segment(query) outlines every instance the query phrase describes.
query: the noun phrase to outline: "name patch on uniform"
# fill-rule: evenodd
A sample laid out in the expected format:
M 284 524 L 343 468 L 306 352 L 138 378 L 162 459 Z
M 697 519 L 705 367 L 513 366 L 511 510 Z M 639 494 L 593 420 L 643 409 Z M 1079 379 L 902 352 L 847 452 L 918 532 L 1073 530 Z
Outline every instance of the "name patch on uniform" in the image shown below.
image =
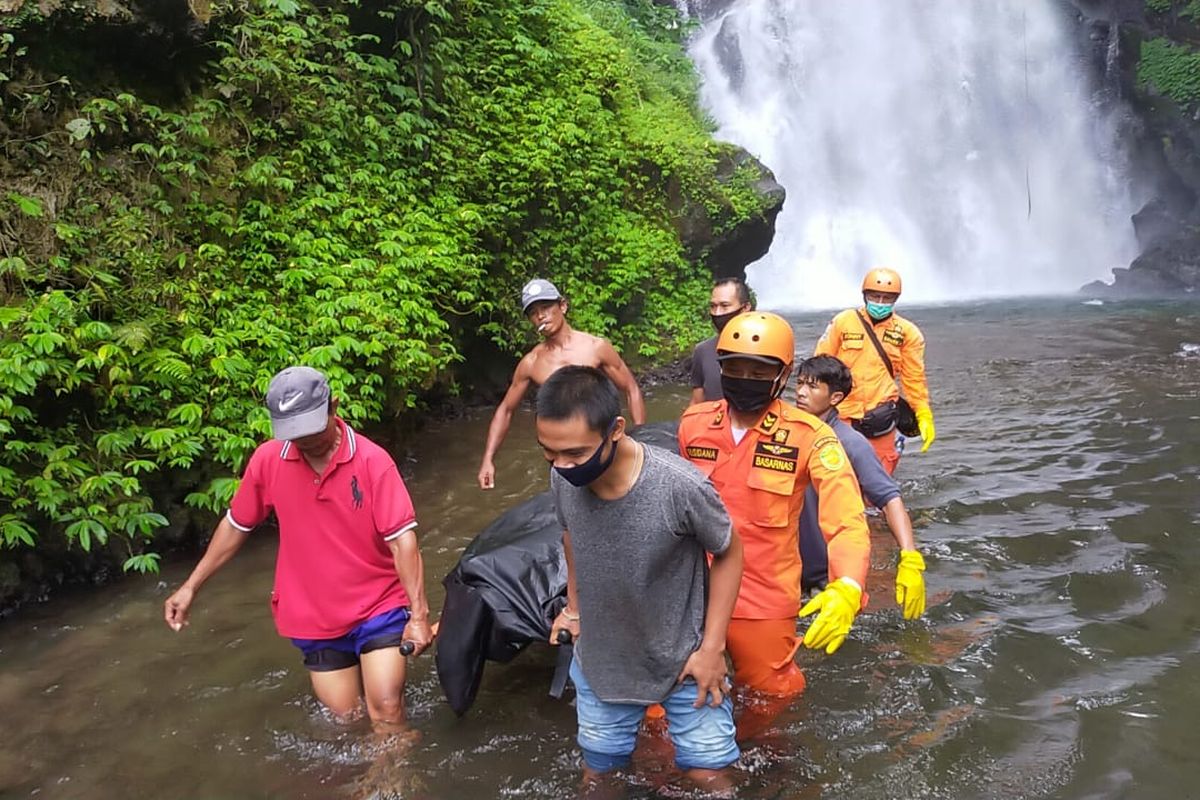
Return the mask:
M 764 417 L 760 425 L 760 428 L 765 431 L 774 427 L 778 419 L 777 415 L 772 412 L 768 412 Z
M 798 447 L 778 444 L 770 442 L 757 442 L 752 463 L 754 467 L 774 471 L 794 474 L 797 470 Z
M 688 458 L 703 460 L 713 461 L 717 460 L 717 448 L 694 446 L 688 446 L 685 451 Z
M 902 346 L 905 340 L 903 333 L 897 329 L 888 329 L 881 338 L 883 342 L 900 346 Z
M 856 341 L 864 339 L 864 333 L 847 332 L 842 333 L 842 338 L 845 342 L 845 340 Z
M 797 468 L 797 461 L 768 456 L 762 454 L 756 453 L 753 460 L 753 467 L 786 473 L 795 473 Z

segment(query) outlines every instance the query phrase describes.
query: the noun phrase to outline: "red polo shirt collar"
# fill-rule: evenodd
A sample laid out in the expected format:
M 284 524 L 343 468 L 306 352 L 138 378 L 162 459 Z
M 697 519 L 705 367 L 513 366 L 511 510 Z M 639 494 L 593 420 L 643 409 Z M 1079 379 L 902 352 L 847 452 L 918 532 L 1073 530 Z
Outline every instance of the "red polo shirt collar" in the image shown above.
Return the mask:
M 325 470 L 325 474 L 331 473 L 334 467 L 351 461 L 357 452 L 357 444 L 355 432 L 339 417 L 334 418 L 340 429 L 342 438 L 337 451 Z M 291 441 L 285 441 L 280 452 L 280 459 L 291 461 L 298 461 L 303 457 L 301 452 L 295 447 Z

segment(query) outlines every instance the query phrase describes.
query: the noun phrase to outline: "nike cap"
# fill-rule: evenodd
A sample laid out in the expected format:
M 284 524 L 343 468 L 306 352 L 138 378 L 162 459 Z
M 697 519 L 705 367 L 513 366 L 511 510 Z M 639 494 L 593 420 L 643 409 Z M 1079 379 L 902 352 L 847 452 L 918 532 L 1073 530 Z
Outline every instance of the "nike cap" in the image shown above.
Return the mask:
M 319 433 L 327 428 L 331 391 L 327 379 L 320 371 L 306 366 L 293 366 L 280 371 L 271 380 L 266 397 L 266 403 L 270 416 L 274 438 L 282 440 L 292 440 Z

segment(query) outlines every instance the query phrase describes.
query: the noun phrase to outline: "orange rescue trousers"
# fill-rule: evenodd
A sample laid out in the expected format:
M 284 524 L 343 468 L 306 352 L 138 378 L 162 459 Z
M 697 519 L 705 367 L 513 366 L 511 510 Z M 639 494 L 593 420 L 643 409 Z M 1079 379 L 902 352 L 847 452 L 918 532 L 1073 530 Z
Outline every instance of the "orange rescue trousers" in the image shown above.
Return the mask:
M 893 475 L 901 455 L 896 448 L 896 431 L 892 430 L 883 435 L 868 439 L 879 460 L 889 475 Z
M 796 617 L 779 620 L 756 620 L 735 618 L 730 621 L 727 634 L 727 647 L 734 665 L 734 681 L 738 691 L 740 712 L 737 716 L 737 737 L 739 741 L 755 738 L 768 729 L 776 717 L 805 689 L 806 681 L 803 673 L 793 660 L 801 640 L 796 634 Z
M 775 696 L 790 697 L 803 692 L 806 682 L 802 672 L 793 660 L 799 641 L 796 631 L 796 617 L 791 617 L 780 620 L 758 620 L 737 618 L 730 620 L 727 633 L 727 648 L 734 665 L 734 682 L 736 686 Z

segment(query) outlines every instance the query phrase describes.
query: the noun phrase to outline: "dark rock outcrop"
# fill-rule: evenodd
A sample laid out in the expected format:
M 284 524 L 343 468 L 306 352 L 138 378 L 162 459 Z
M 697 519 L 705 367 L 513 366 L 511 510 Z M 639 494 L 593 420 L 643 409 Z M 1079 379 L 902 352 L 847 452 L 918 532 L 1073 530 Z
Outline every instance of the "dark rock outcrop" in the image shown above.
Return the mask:
M 1113 298 L 1122 297 L 1181 297 L 1196 296 L 1200 289 L 1200 230 L 1189 228 L 1162 244 L 1153 246 L 1136 259 L 1129 268 L 1113 269 L 1114 280 L 1111 284 L 1095 281 L 1083 287 L 1080 292 L 1093 297 Z
M 748 180 L 759 200 L 757 212 L 736 220 L 731 208 L 715 212 L 695 204 L 679 209 L 678 194 L 673 192 L 672 204 L 676 209 L 675 225 L 688 258 L 693 261 L 707 263 L 715 277 L 744 277 L 745 267 L 766 254 L 774 237 L 775 220 L 782 209 L 786 193 L 769 169 L 743 149 L 729 145 L 718 166 L 717 180 L 724 183 Z
M 1062 0 L 1076 14 L 1090 50 L 1089 63 L 1104 88 L 1102 99 L 1110 105 L 1107 111 L 1118 114 L 1120 134 L 1129 154 L 1129 170 L 1135 181 L 1134 194 L 1149 198 L 1132 218 L 1141 254 L 1128 268 L 1115 269 L 1113 283 L 1093 282 L 1080 291 L 1095 296 L 1175 296 L 1200 290 L 1200 154 L 1200 120 L 1154 86 L 1140 83 L 1137 76 L 1143 42 L 1156 36 L 1194 45 L 1200 40 L 1200 26 L 1179 16 L 1177 9 L 1163 14 L 1148 11 L 1144 0 Z

